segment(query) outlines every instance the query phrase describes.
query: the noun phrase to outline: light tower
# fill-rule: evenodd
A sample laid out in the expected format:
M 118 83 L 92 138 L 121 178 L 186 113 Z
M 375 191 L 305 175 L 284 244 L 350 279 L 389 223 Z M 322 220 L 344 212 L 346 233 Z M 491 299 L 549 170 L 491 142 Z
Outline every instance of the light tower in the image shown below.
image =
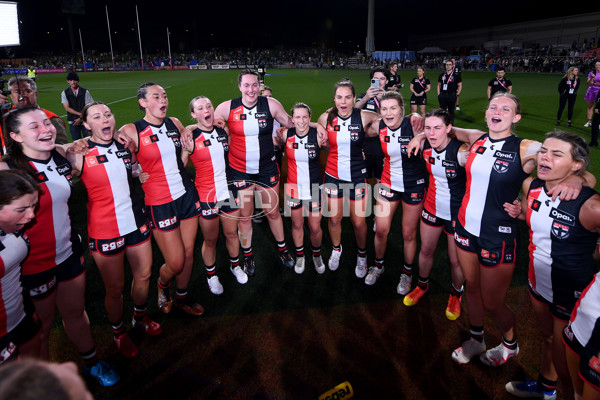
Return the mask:
M 368 0 L 368 22 L 366 42 L 365 49 L 367 56 L 371 56 L 375 49 L 374 40 L 374 0 Z

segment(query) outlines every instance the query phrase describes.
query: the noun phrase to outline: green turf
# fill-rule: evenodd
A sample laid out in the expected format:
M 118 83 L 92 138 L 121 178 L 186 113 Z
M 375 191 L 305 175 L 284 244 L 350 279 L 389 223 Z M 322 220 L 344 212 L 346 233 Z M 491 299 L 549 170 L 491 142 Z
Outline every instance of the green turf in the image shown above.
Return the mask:
M 162 256 L 156 250 L 149 300 L 149 312 L 163 324 L 165 333 L 156 340 L 137 338 L 142 345 L 142 353 L 138 359 L 127 362 L 116 355 L 103 305 L 104 288 L 96 268 L 88 256 L 87 308 L 100 354 L 115 362 L 124 376 L 123 383 L 110 390 L 93 389 L 97 398 L 166 398 L 172 391 L 182 394 L 177 398 L 313 398 L 347 379 L 358 389 L 357 398 L 375 398 L 370 395 L 392 396 L 384 398 L 505 398 L 502 387 L 511 376 L 535 377 L 539 360 L 538 331 L 532 319 L 525 288 L 527 262 L 525 229 L 522 224 L 522 247 L 513 283 L 519 297 L 508 299 L 518 311 L 518 323 L 524 334 L 521 342 L 524 354 L 499 376 L 495 371 L 476 366 L 461 368 L 450 362 L 450 353 L 465 337 L 468 326 L 466 317 L 450 324 L 443 316 L 450 280 L 444 240 L 440 241 L 431 278 L 430 299 L 411 309 L 404 307 L 396 291 L 402 259 L 401 210 L 396 214 L 388 242 L 386 272 L 374 287 L 368 287 L 354 276 L 355 246 L 351 225 L 346 217 L 343 222 L 343 252 L 341 270 L 317 276 L 309 260 L 303 276 L 282 269 L 277 261 L 274 242 L 267 223 L 254 225 L 254 244 L 258 273 L 244 286 L 239 285 L 227 270 L 227 254 L 222 236 L 218 246 L 217 270 L 226 292 L 218 298 L 209 292 L 200 256 L 201 236 L 197 239 L 194 270 L 189 293 L 207 308 L 206 315 L 197 320 L 181 315 L 164 316 L 157 313 L 155 283 Z M 119 126 L 142 117 L 135 96 L 139 83 L 153 81 L 165 87 L 169 96 L 169 115 L 177 117 L 185 124 L 191 123 L 188 108 L 189 100 L 198 95 L 207 95 L 216 104 L 239 95 L 236 83 L 238 70 L 224 71 L 160 71 L 109 73 L 80 73 L 81 85 L 89 89 L 94 99 L 110 103 Z M 266 81 L 287 110 L 298 100 L 307 103 L 313 110 L 313 120 L 331 105 L 334 82 L 348 76 L 357 86 L 358 94 L 368 87 L 368 71 L 342 70 L 272 70 Z M 521 136 L 541 141 L 545 132 L 553 130 L 558 102 L 557 87 L 560 75 L 526 74 L 507 74 L 522 102 L 523 118 L 515 131 Z M 476 72 L 463 72 L 464 89 L 456 117 L 456 126 L 484 129 L 487 83 L 495 74 Z M 38 80 L 40 105 L 62 115 L 65 111 L 60 103 L 60 91 L 66 87 L 65 74 L 41 74 Z M 85 241 L 85 193 L 81 184 L 77 182 L 71 201 L 72 222 Z M 58 322 L 52 340 L 52 355 L 56 360 L 78 359 Z M 571 131 L 589 139 L 589 129 L 582 128 L 586 118 L 584 96 L 580 93 Z M 436 107 L 435 84 L 438 72 L 429 70 L 428 75 L 433 82 L 428 109 Z M 324 218 L 323 259 L 329 258 L 330 243 Z M 499 339 L 491 321 L 485 321 L 490 333 L 489 344 L 496 345 Z M 598 149 L 592 149 L 591 172 L 598 174 Z M 289 218 L 283 218 L 288 246 L 293 248 Z M 373 258 L 372 217 L 369 217 L 369 261 Z M 401 71 L 403 80 L 406 84 L 413 76 L 412 71 Z M 131 311 L 131 298 L 125 293 L 126 317 Z M 410 92 L 406 86 L 400 91 L 408 100 Z M 304 246 L 308 248 L 308 230 Z

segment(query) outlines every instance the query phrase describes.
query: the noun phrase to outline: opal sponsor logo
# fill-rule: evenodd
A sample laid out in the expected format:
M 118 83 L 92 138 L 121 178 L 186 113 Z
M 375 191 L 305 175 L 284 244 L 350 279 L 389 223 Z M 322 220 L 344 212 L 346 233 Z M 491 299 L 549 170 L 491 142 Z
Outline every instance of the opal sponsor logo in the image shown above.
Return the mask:
M 550 217 L 556 221 L 557 221 L 561 222 L 570 226 L 575 226 L 575 220 L 576 220 L 574 216 L 570 214 L 560 210 L 556 208 L 552 208 L 550 211 Z
M 65 164 L 57 166 L 57 171 L 59 174 L 64 176 L 65 175 L 70 174 L 71 170 L 70 166 L 68 164 Z
M 494 153 L 495 158 L 510 162 L 514 162 L 516 159 L 516 153 L 514 152 L 510 152 L 498 150 L 497 149 Z

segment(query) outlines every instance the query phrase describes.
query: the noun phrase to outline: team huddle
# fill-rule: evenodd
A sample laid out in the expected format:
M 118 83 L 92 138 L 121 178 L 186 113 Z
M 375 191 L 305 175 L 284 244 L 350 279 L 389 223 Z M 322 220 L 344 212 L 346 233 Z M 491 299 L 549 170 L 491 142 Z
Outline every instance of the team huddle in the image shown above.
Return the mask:
M 49 359 L 49 337 L 56 309 L 61 314 L 67 335 L 84 359 L 84 373 L 96 378 L 102 386 L 112 386 L 120 379 L 113 366 L 97 357 L 84 300 L 85 276 L 80 240 L 68 217 L 68 202 L 75 176 L 87 188 L 88 247 L 106 286 L 105 307 L 121 355 L 134 358 L 140 351 L 127 334 L 123 305 L 125 256 L 132 270 L 133 327 L 151 335 L 160 335 L 163 328 L 146 314 L 152 267 L 152 236 L 164 259 L 157 278 L 159 310 L 168 314 L 174 307 L 196 317 L 205 310 L 188 296 L 197 231 L 202 232 L 202 256 L 210 292 L 218 296 L 224 292 L 216 264 L 220 223 L 226 242 L 230 271 L 242 286 L 260 270 L 253 257 L 253 215 L 258 207 L 268 221 L 282 266 L 302 275 L 311 262 L 318 275 L 341 267 L 343 218 L 349 216 L 356 242 L 355 276 L 371 286 L 384 277 L 386 246 L 396 210 L 402 205 L 403 266 L 397 291 L 406 306 L 415 306 L 427 292 L 439 236 L 445 231 L 451 271 L 446 318 L 459 319 L 463 294 L 468 307 L 470 339 L 452 352 L 451 359 L 462 365 L 477 357 L 486 365 L 499 367 L 519 352 L 513 312 L 505 304 L 518 254 L 518 219 L 524 219 L 530 228 L 529 283 L 533 308 L 544 336 L 541 372 L 538 381 L 508 382 L 506 390 L 519 397 L 555 398 L 558 378 L 569 396 L 600 396 L 600 372 L 591 360 L 600 352 L 600 287 L 592 259 L 600 234 L 600 197 L 592 188 L 597 181 L 587 170 L 590 149 L 582 138 L 566 132 L 550 132 L 543 143 L 516 137 L 511 129 L 522 117 L 518 98 L 507 91 L 492 93 L 485 116 L 489 132 L 454 127 L 453 111 L 440 108 L 424 113 L 426 101 L 411 101 L 414 111 L 422 107 L 423 114 L 406 115 L 403 97 L 396 91 L 372 90 L 357 97 L 353 83 L 344 79 L 334 86 L 333 105 L 313 122 L 310 106 L 297 102 L 289 115 L 279 101 L 263 93 L 257 72 L 243 69 L 237 78 L 241 97 L 214 106 L 209 98 L 201 95 L 190 100 L 190 113 L 196 122 L 188 127 L 168 115 L 167 91 L 151 82 L 140 85 L 137 96 L 143 118 L 118 129 L 110 106 L 98 101 L 86 104 L 80 116 L 91 137 L 63 145 L 55 144 L 56 130 L 44 112 L 31 106 L 15 109 L 5 115 L 3 130 L 8 151 L 0 163 L 0 256 L 4 319 L 0 339 L 0 363 L 24 355 Z M 487 349 L 484 337 L 484 313 L 489 311 L 502 333 L 502 343 Z M 367 211 L 374 195 L 374 263 L 367 263 Z M 280 203 L 290 212 L 295 259 L 286 246 Z M 279 145 L 288 163 L 283 200 L 279 201 L 280 169 L 275 150 Z M 322 254 L 321 218 L 326 217 L 332 248 L 327 262 Z M 414 97 L 422 97 L 426 86 L 422 69 L 411 85 Z M 304 251 L 304 220 L 311 236 L 309 258 Z M 136 194 L 134 178 L 142 181 L 143 199 Z M 185 167 L 191 162 L 196 176 L 192 180 Z M 326 151 L 326 163 L 323 169 L 319 160 Z M 445 74 L 453 77 L 450 63 Z M 449 83 L 442 81 L 442 95 Z M 413 288 L 413 270 L 418 276 Z

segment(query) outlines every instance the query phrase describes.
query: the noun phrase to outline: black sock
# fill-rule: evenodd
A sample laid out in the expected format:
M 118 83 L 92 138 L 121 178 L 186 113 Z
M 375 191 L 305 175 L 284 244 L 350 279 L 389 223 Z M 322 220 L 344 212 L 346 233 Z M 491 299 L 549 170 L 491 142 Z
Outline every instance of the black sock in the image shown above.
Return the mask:
M 503 335 L 502 341 L 504 346 L 508 348 L 509 349 L 514 350 L 518 347 L 516 337 L 511 340 L 512 341 L 507 340 Z
M 304 247 L 302 246 L 298 247 L 296 247 L 295 251 L 296 253 L 296 257 L 304 257 Z
M 321 248 L 319 247 L 312 247 L 312 251 L 313 257 L 317 257 L 321 256 Z
M 462 296 L 462 295 L 464 291 L 464 285 L 463 287 L 462 285 L 460 290 L 456 289 L 454 285 L 452 283 L 451 285 L 451 295 L 454 296 L 458 297 Z
M 424 278 L 421 276 L 419 276 L 417 284 L 421 289 L 426 290 L 427 290 L 429 283 L 429 278 L 430 277 Z
M 177 288 L 176 291 L 176 300 L 180 301 L 184 300 L 187 296 L 188 294 L 187 288 Z
M 470 325 L 470 335 L 472 339 L 476 340 L 481 343 L 484 339 L 484 331 L 483 326 L 478 326 Z
M 80 354 L 85 364 L 89 366 L 94 365 L 97 360 L 97 355 L 95 345 L 92 349 L 86 352 L 81 352 Z
M 384 266 L 384 259 L 377 259 L 377 257 L 374 261 L 375 265 L 375 267 L 379 268 L 383 268 Z
M 277 246 L 280 253 L 288 252 L 287 251 L 287 249 L 285 241 L 280 241 L 282 242 L 277 241 Z
M 557 381 L 555 380 L 550 380 L 544 377 L 540 374 L 538 378 L 538 385 L 540 389 L 547 392 L 551 392 L 555 390 L 556 390 L 557 385 Z
M 135 305 L 134 303 L 134 311 L 133 316 L 136 321 L 140 321 L 141 320 L 145 317 L 147 310 L 147 303 L 145 303 L 141 305 Z
M 402 273 L 407 274 L 405 275 L 411 276 L 413 267 L 414 267 L 414 264 L 412 264 L 404 263 L 403 269 Z
M 212 265 L 207 265 L 205 266 L 208 277 L 210 278 L 215 275 L 216 275 L 216 265 L 214 264 Z
M 114 337 L 118 337 L 125 333 L 125 329 L 122 318 L 118 323 L 116 323 L 110 322 L 111 326 L 112 326 L 113 332 Z

